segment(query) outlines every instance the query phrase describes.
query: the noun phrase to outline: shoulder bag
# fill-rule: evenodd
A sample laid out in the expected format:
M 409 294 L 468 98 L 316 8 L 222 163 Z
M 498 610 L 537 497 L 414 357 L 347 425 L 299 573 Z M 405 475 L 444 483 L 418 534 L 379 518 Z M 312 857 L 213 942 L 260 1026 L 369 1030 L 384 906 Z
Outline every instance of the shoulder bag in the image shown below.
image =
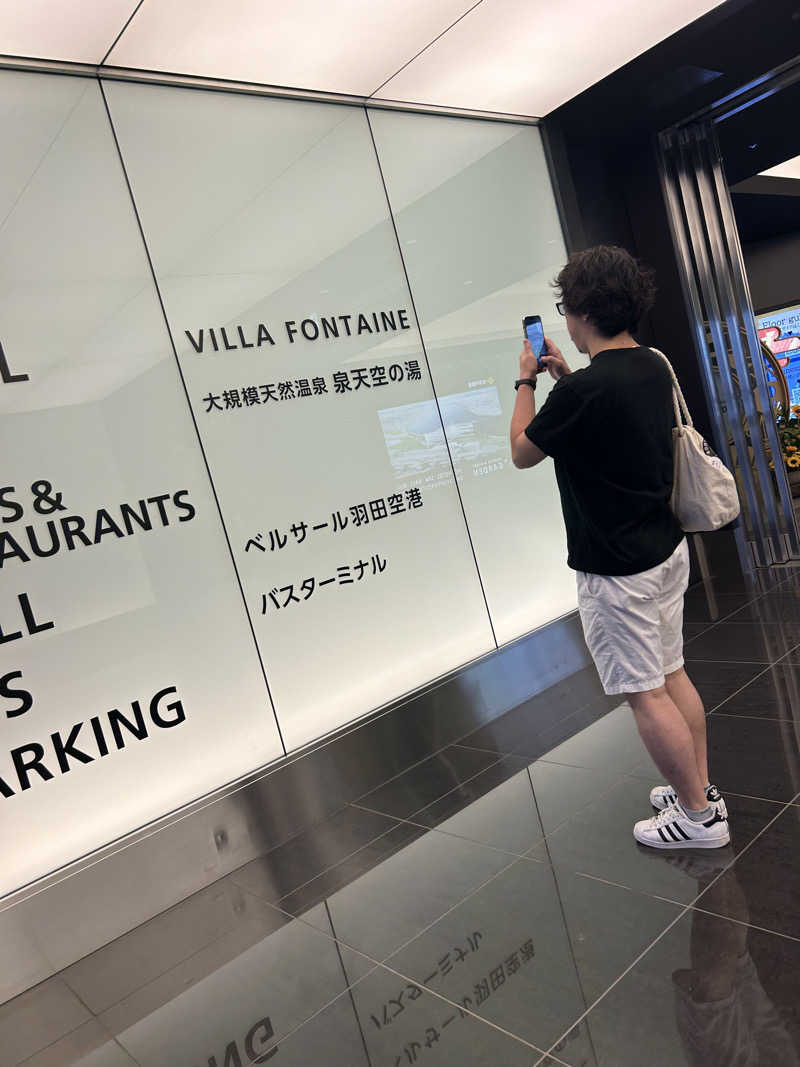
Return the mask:
M 740 504 L 734 477 L 694 426 L 674 369 L 665 355 L 657 349 L 652 349 L 665 360 L 671 376 L 676 425 L 673 429 L 674 481 L 671 503 L 672 510 L 685 532 L 711 531 L 721 528 L 734 520 L 740 514 Z

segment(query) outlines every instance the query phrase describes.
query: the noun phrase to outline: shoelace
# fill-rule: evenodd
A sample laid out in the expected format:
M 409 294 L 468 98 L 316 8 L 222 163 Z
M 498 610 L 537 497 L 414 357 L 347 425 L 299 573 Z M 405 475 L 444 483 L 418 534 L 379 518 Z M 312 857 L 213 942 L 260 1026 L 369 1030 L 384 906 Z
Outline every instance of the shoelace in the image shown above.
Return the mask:
M 657 828 L 667 823 L 675 821 L 680 817 L 680 813 L 675 805 L 669 805 L 651 819 L 651 824 L 653 828 Z

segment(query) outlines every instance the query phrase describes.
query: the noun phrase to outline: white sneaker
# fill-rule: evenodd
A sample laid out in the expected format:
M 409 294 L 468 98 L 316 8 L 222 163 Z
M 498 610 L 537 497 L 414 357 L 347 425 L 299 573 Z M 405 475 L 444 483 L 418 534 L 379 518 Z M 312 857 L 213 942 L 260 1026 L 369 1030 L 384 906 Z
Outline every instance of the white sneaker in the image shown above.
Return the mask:
M 650 799 L 652 807 L 659 811 L 678 803 L 677 793 L 671 785 L 662 785 L 651 790 Z M 728 814 L 725 802 L 716 786 L 712 784 L 704 791 L 708 802 L 718 810 L 723 817 L 727 818 Z
M 677 803 L 666 808 L 653 818 L 636 822 L 633 833 L 636 840 L 641 844 L 661 849 L 690 848 L 716 848 L 726 846 L 730 840 L 728 820 L 716 807 L 712 807 L 712 816 L 704 822 L 696 822 L 688 818 L 681 806 Z

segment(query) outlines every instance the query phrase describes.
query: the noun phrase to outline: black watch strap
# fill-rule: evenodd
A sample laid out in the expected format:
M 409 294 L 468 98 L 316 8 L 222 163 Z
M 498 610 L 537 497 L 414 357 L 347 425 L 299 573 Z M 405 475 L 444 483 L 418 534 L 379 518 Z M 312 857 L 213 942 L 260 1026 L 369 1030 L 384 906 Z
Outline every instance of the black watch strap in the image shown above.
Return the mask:
M 536 390 L 536 378 L 520 378 L 515 383 L 515 391 L 518 390 L 519 386 L 523 384 L 529 385 L 532 389 Z

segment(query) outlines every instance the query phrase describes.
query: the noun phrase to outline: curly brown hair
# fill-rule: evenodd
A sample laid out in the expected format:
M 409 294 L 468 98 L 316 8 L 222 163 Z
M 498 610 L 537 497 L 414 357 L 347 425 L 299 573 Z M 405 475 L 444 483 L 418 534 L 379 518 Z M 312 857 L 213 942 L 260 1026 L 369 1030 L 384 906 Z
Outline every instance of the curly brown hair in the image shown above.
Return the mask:
M 653 306 L 656 291 L 653 272 L 641 265 L 625 250 L 619 247 L 601 245 L 571 255 L 553 283 L 567 311 L 575 315 L 586 315 L 590 323 L 605 337 L 614 337 L 623 332 L 635 330 L 646 312 Z

